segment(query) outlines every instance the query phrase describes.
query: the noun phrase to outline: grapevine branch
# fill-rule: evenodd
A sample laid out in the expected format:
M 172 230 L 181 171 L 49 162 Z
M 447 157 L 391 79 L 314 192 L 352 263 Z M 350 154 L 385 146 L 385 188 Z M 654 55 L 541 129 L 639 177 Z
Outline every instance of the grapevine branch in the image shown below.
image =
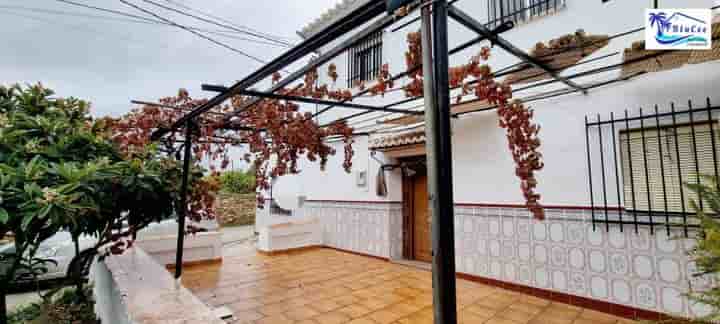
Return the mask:
M 263 207 L 264 199 L 261 193 L 269 189 L 271 179 L 300 172 L 297 160 L 303 156 L 313 162 L 318 162 L 323 170 L 330 156 L 336 154 L 335 149 L 326 143 L 325 139 L 332 136 L 340 136 L 344 143 L 344 156 L 343 167 L 347 173 L 352 166 L 353 148 L 353 129 L 344 121 L 335 122 L 322 127 L 316 123 L 310 112 L 300 112 L 298 104 L 276 99 L 262 99 L 257 104 L 231 118 L 232 125 L 243 125 L 244 130 L 228 129 L 224 121 L 216 114 L 205 115 L 193 150 L 198 160 L 205 158 L 211 161 L 220 161 L 220 169 L 226 168 L 229 163 L 228 147 L 238 143 L 247 143 L 249 151 L 244 157 L 255 169 L 258 204 Z M 521 182 L 521 189 L 528 209 L 536 219 L 544 219 L 544 211 L 540 203 L 540 195 L 535 192 L 537 185 L 535 173 L 543 168 L 539 136 L 540 127 L 533 122 L 533 110 L 526 108 L 519 100 L 512 100 L 512 90 L 508 84 L 496 81 L 489 66 L 481 63 L 487 61 L 490 55 L 490 49 L 486 46 L 466 64 L 449 68 L 450 87 L 462 89 L 455 98 L 459 103 L 464 96 L 472 96 L 498 106 L 499 127 L 505 129 L 509 149 L 516 167 L 515 172 Z M 117 121 L 115 128 L 117 142 L 129 154 L 140 147 L 150 145 L 150 135 L 156 129 L 168 126 L 181 117 L 183 112 L 201 105 L 208 101 L 191 99 L 186 90 L 180 90 L 177 96 L 161 99 L 160 103 L 173 108 L 145 105 Z M 301 84 L 276 90 L 278 94 L 311 98 L 350 101 L 354 98 L 352 90 L 335 88 L 326 84 L 320 84 L 318 71 L 314 69 L 306 74 Z M 423 78 L 422 65 L 422 46 L 419 32 L 412 32 L 407 37 L 408 48 L 405 53 L 406 73 L 409 80 L 401 87 L 408 98 L 423 96 Z M 354 87 L 371 96 L 382 96 L 393 89 L 398 78 L 391 75 L 389 64 L 384 64 L 370 88 L 361 80 Z M 229 104 L 214 108 L 219 112 L 233 111 L 247 103 L 251 98 L 236 96 L 231 99 Z M 330 63 L 326 75 L 335 84 L 339 76 L 335 65 Z M 278 72 L 272 75 L 272 82 L 276 83 L 282 78 Z M 233 134 L 224 141 L 222 135 Z M 210 168 L 214 171 L 218 170 L 213 163 Z M 247 131 L 248 128 L 263 131 Z

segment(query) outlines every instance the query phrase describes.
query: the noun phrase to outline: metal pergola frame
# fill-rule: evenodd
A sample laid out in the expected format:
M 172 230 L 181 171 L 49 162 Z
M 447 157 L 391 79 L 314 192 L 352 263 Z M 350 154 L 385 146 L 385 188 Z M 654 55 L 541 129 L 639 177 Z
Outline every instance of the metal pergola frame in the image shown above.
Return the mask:
M 584 87 L 572 81 L 570 77 L 560 76 L 558 72 L 498 35 L 514 27 L 511 21 L 492 30 L 451 4 L 458 0 L 414 0 L 410 7 L 420 11 L 423 63 L 393 77 L 394 81 L 422 68 L 425 80 L 423 97 L 406 99 L 399 102 L 379 107 L 350 103 L 354 99 L 370 91 L 365 90 L 355 94 L 350 100 L 332 101 L 278 94 L 277 91 L 300 79 L 308 72 L 328 62 L 368 35 L 390 26 L 399 19 L 393 15 L 386 13 L 386 2 L 382 0 L 371 0 L 307 39 L 230 87 L 203 85 L 203 89 L 218 92 L 213 98 L 184 115 L 169 127 L 156 130 L 151 137 L 154 141 L 185 127 L 182 186 L 181 191 L 181 205 L 186 206 L 188 179 L 194 130 L 203 114 L 221 115 L 227 129 L 250 128 L 250 125 L 232 125 L 234 117 L 265 99 L 327 105 L 327 107 L 315 113 L 316 116 L 334 107 L 343 107 L 365 111 L 338 119 L 345 120 L 363 114 L 381 112 L 417 115 L 425 115 L 426 142 L 428 165 L 428 186 L 432 220 L 433 276 L 433 302 L 435 323 L 451 324 L 457 323 L 455 254 L 454 247 L 454 213 L 451 132 L 450 88 L 448 82 L 449 55 L 455 54 L 483 40 L 488 40 L 527 64 L 540 69 L 552 77 L 551 82 L 562 82 L 570 87 L 561 94 L 578 92 L 587 93 L 588 89 L 599 85 Z M 290 74 L 263 92 L 249 89 L 275 73 L 360 27 L 365 26 L 350 37 L 317 57 L 304 67 Z M 448 16 L 479 35 L 475 38 L 453 49 L 448 49 Z M 183 243 L 186 209 L 181 207 L 178 214 L 179 224 L 175 276 L 179 281 L 182 274 Z M 256 98 L 228 114 L 212 111 L 228 99 L 240 95 Z M 424 97 L 425 105 L 425 111 L 391 108 Z M 503 73 L 511 73 L 518 70 L 510 68 Z

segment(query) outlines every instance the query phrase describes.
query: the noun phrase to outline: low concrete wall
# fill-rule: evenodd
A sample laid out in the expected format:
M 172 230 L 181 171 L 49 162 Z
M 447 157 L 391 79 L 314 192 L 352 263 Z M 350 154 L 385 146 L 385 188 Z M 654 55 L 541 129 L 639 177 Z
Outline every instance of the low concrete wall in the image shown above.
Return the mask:
M 259 230 L 259 237 L 257 247 L 261 252 L 273 252 L 293 249 L 311 246 L 317 246 L 322 245 L 322 228 L 319 219 L 315 217 L 303 217 L 297 219 L 287 220 L 262 227 Z
M 214 317 L 212 310 L 205 305 L 187 289 L 178 283 L 165 268 L 140 248 L 136 247 L 121 255 L 108 257 L 104 261 L 94 263 L 91 273 L 91 279 L 94 285 L 95 311 L 102 323 L 120 324 L 197 323 L 224 324 L 224 322 Z
M 222 234 L 218 231 L 204 232 L 186 236 L 184 242 L 183 263 L 190 263 L 208 261 L 218 261 L 222 259 Z M 177 235 L 164 235 L 158 236 L 138 237 L 136 244 L 149 254 L 159 263 L 165 265 L 175 264 L 177 241 Z

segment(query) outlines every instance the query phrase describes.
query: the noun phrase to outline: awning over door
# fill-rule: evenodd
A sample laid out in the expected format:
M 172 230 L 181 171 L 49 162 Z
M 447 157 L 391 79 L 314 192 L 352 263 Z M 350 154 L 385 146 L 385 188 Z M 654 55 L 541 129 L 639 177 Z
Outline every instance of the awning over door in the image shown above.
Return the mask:
M 394 133 L 373 135 L 370 140 L 369 148 L 372 150 L 384 150 L 406 146 L 421 144 L 425 144 L 425 129 L 424 127 L 411 130 L 401 131 Z

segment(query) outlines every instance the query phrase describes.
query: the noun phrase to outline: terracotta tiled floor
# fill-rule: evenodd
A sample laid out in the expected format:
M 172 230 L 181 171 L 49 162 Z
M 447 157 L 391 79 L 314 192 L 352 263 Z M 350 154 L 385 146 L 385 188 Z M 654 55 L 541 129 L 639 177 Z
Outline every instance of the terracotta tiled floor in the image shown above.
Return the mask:
M 313 323 L 324 324 L 347 323 L 357 324 L 392 323 L 432 323 L 431 272 L 374 259 L 327 249 L 315 249 L 274 256 L 258 255 L 252 246 L 232 247 L 232 255 L 225 257 L 222 265 L 197 266 L 186 268 L 183 278 L 185 285 L 196 293 L 203 301 L 212 306 L 226 306 L 234 312 L 236 318 L 230 323 Z M 458 280 L 459 323 L 526 324 L 612 324 L 631 322 L 605 314 L 467 281 Z

